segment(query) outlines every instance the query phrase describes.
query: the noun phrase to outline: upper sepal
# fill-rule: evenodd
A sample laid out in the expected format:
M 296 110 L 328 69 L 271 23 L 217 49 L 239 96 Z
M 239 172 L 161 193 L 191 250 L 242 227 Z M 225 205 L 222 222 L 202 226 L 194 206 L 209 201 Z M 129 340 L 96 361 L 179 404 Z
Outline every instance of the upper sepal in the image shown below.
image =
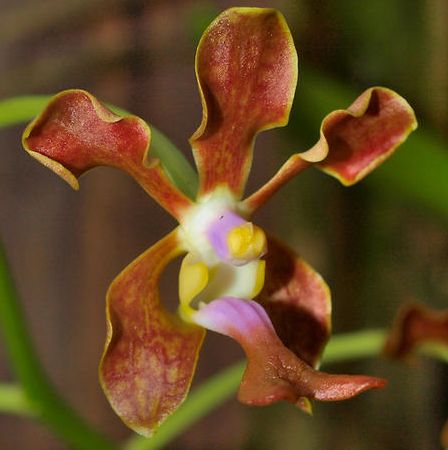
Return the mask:
M 361 180 L 392 154 L 395 150 L 417 126 L 414 112 L 406 100 L 393 91 L 382 87 L 373 87 L 362 93 L 351 106 L 344 110 L 333 111 L 324 118 L 320 131 L 320 139 L 312 149 L 300 154 L 301 158 L 311 162 L 318 162 L 317 166 L 324 171 L 335 177 L 344 185 L 351 185 Z
M 100 367 L 100 383 L 113 409 L 128 426 L 138 433 L 148 436 L 152 434 L 162 421 L 177 409 L 187 395 L 196 366 L 198 354 L 204 335 L 204 330 L 194 325 L 185 323 L 175 316 L 167 312 L 160 302 L 158 287 L 160 276 L 166 265 L 180 253 L 176 230 L 148 250 L 127 267 L 112 283 L 107 294 L 107 313 L 108 335 Z
M 248 358 L 248 363 L 240 387 L 238 397 L 241 402 L 251 405 L 266 405 L 281 400 L 286 400 L 309 412 L 311 407 L 309 400 L 333 401 L 348 399 L 370 389 L 384 387 L 385 380 L 367 376 L 333 375 L 316 371 L 284 346 L 278 337 L 270 320 L 262 306 L 253 301 L 228 297 L 216 300 L 202 307 L 192 318 L 195 322 L 211 330 L 230 336 L 241 344 Z
M 83 90 L 67 90 L 56 95 L 49 103 L 44 111 L 28 125 L 24 132 L 22 140 L 24 147 L 28 153 L 67 181 L 74 189 L 78 189 L 78 177 L 91 168 L 101 165 L 116 167 L 126 172 L 136 179 L 148 193 L 166 209 L 177 218 L 191 203 L 170 181 L 165 174 L 158 160 L 148 156 L 151 136 L 149 126 L 141 119 L 135 116 L 120 117 L 102 105 L 94 96 Z
M 219 185 L 225 185 L 236 197 L 240 199 L 251 166 L 253 141 L 257 133 L 263 130 L 287 124 L 297 79 L 297 56 L 292 38 L 284 17 L 277 10 L 261 8 L 231 8 L 219 15 L 206 30 L 199 44 L 196 56 L 196 71 L 203 109 L 203 117 L 201 125 L 191 138 L 191 142 L 200 178 L 200 195 L 204 195 Z

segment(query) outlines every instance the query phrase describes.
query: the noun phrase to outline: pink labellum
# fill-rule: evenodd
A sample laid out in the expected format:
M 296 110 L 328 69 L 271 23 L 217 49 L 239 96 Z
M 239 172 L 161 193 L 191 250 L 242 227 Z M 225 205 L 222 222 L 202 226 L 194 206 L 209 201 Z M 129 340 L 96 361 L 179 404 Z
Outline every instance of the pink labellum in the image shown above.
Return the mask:
M 310 411 L 309 398 L 324 401 L 334 401 L 347 399 L 373 388 L 382 388 L 385 384 L 384 380 L 368 376 L 334 375 L 316 371 L 284 346 L 278 337 L 270 320 L 263 307 L 254 301 L 237 299 L 231 297 L 216 300 L 202 307 L 193 317 L 195 322 L 209 329 L 231 337 L 240 343 L 247 356 L 248 362 L 240 387 L 238 397 L 240 401 L 247 404 L 260 406 L 283 400 L 296 404 L 306 411 Z

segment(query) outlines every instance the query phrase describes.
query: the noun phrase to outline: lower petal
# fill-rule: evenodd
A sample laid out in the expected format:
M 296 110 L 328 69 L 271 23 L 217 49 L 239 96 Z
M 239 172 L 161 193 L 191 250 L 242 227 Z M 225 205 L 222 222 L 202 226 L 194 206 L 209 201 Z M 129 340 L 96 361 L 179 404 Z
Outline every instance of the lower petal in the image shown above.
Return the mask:
M 138 258 L 116 278 L 109 289 L 107 297 L 107 310 L 108 336 L 103 357 L 100 366 L 100 380 L 104 391 L 114 410 L 128 426 L 143 435 L 150 435 L 159 424 L 181 404 L 187 394 L 195 370 L 198 354 L 205 331 L 194 325 L 188 325 L 166 311 L 159 301 L 158 283 L 161 274 L 167 264 L 180 253 L 177 241 L 176 230 L 156 244 Z
M 263 307 L 253 301 L 229 297 L 216 300 L 200 309 L 194 316 L 195 322 L 209 329 L 231 337 L 240 343 L 247 356 L 248 362 L 240 387 L 238 397 L 241 402 L 251 405 L 266 405 L 281 400 L 285 400 L 295 404 L 308 412 L 310 411 L 309 399 L 331 401 L 348 399 L 370 389 L 384 387 L 385 380 L 368 376 L 334 375 L 316 371 L 284 346 L 278 337 L 270 320 Z
M 275 329 L 283 344 L 299 357 L 314 367 L 318 364 L 321 355 L 330 335 L 331 327 L 331 295 L 328 287 L 320 275 L 316 272 L 302 259 L 289 248 L 274 238 L 268 237 L 268 251 L 265 257 L 266 261 L 266 271 L 264 287 L 257 299 L 264 307 L 273 323 Z

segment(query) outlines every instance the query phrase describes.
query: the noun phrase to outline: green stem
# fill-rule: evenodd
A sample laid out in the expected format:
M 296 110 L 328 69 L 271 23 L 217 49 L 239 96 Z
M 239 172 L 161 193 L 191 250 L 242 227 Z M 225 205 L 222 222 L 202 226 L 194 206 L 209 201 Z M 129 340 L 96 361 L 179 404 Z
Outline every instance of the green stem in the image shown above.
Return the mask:
M 28 400 L 22 388 L 14 384 L 10 384 L 2 383 L 0 386 L 0 413 L 15 414 L 25 416 L 34 416 L 34 412 L 32 406 Z
M 139 436 L 133 436 L 125 446 L 125 450 L 154 450 L 161 449 L 189 427 L 232 396 L 237 390 L 246 364 L 242 360 L 204 383 L 190 393 L 186 401 L 174 414 L 170 416 L 153 437 L 149 439 Z M 326 348 L 322 364 L 328 364 L 377 356 L 381 353 L 385 339 L 387 335 L 387 330 L 373 329 L 338 335 L 333 336 Z M 420 349 L 421 354 L 435 358 L 448 364 L 448 348 L 435 344 L 424 344 Z
M 7 265 L 4 251 L 0 247 L 0 325 L 9 359 L 13 370 L 22 387 L 27 402 L 38 418 L 48 425 L 55 433 L 73 448 L 83 450 L 112 450 L 117 448 L 114 444 L 90 428 L 61 398 L 52 387 L 43 371 L 33 347 L 31 341 Z M 20 397 L 16 391 L 16 401 Z M 16 410 L 20 409 L 18 405 L 23 399 L 16 405 Z
M 351 333 L 342 334 L 333 336 L 326 347 L 323 357 L 323 364 L 331 364 L 331 363 L 370 357 L 380 355 L 386 335 L 386 330 L 374 329 L 372 330 L 364 330 Z

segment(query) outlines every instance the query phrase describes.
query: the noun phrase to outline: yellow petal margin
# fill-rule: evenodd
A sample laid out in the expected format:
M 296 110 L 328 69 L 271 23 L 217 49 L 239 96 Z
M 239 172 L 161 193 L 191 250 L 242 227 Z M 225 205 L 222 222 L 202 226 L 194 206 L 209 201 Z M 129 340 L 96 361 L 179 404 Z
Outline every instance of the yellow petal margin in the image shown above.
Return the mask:
M 143 435 L 150 436 L 163 420 L 181 404 L 188 392 L 196 366 L 198 354 L 204 335 L 204 330 L 197 326 L 185 323 L 175 316 L 167 312 L 160 303 L 158 287 L 160 275 L 168 263 L 181 253 L 175 230 L 157 243 L 128 266 L 112 283 L 107 294 L 107 314 L 108 334 L 103 357 L 99 368 L 101 385 L 113 409 L 130 428 Z
M 247 213 L 252 213 L 267 201 L 284 184 L 299 173 L 313 165 L 338 179 L 343 185 L 350 186 L 360 181 L 393 154 L 396 149 L 406 140 L 410 133 L 417 128 L 417 121 L 413 110 L 406 100 L 394 91 L 383 87 L 373 87 L 363 92 L 347 109 L 334 111 L 330 113 L 323 119 L 320 130 L 320 137 L 317 143 L 307 151 L 292 155 L 288 160 L 268 182 L 244 201 L 244 208 Z
M 73 89 L 61 92 L 52 98 L 43 112 L 26 127 L 22 139 L 23 146 L 28 153 L 67 182 L 73 189 L 79 189 L 78 178 L 86 171 L 100 165 L 114 167 L 125 171 L 137 181 L 156 201 L 176 218 L 179 219 L 184 211 L 191 206 L 191 201 L 175 187 L 166 175 L 158 160 L 148 155 L 151 137 L 150 128 L 143 120 L 135 116 L 120 117 L 102 105 L 100 101 L 86 91 Z
M 199 44 L 196 56 L 196 72 L 203 109 L 202 123 L 190 139 L 200 178 L 200 196 L 206 194 L 222 184 L 237 198 L 241 197 L 252 162 L 252 150 L 255 137 L 261 131 L 287 124 L 297 81 L 297 55 L 292 38 L 284 17 L 274 9 L 237 7 L 226 10 L 216 18 L 206 30 Z

